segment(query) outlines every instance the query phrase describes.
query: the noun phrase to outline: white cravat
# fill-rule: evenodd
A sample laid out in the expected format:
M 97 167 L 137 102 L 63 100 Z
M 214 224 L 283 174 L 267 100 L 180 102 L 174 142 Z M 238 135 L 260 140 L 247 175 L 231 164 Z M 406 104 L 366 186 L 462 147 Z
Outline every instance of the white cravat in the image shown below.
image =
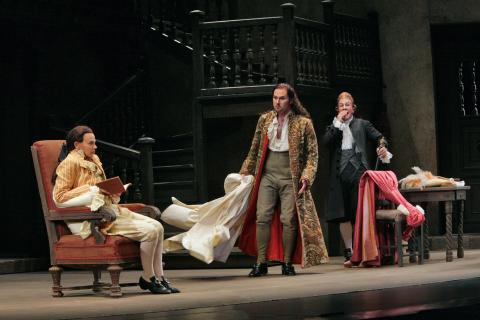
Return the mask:
M 353 148 L 353 145 L 354 139 L 349 126 L 350 123 L 353 119 L 353 115 L 351 118 L 344 122 L 339 121 L 335 116 L 333 120 L 333 125 L 337 128 L 341 130 L 343 134 L 341 150 L 348 150 Z
M 272 123 L 268 126 L 269 148 L 271 151 L 282 152 L 289 150 L 288 135 L 288 130 L 289 118 L 290 112 L 285 115 L 285 119 L 282 126 L 281 130 L 281 134 L 280 138 L 277 138 L 277 134 L 279 126 L 278 120 L 277 118 L 278 116 L 273 119 Z
M 340 122 L 335 116 L 333 120 L 333 125 L 337 128 L 341 130 L 343 134 L 341 150 L 348 150 L 353 148 L 353 145 L 354 139 L 349 126 L 350 123 L 353 119 L 353 115 L 350 119 L 344 122 Z M 380 160 L 384 163 L 390 163 L 390 160 L 393 156 L 388 150 L 386 155 L 385 158 L 380 158 Z

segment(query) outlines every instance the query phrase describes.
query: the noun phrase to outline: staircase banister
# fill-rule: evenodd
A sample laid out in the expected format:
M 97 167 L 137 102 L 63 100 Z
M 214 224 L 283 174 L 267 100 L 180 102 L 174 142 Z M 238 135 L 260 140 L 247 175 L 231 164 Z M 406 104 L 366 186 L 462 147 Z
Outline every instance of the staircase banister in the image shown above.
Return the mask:
M 110 153 L 131 159 L 137 160 L 141 160 L 141 155 L 140 151 L 125 147 L 97 139 L 96 144 L 100 147 L 102 151 L 106 151 Z
M 294 20 L 297 24 L 323 30 L 327 31 L 331 29 L 331 25 L 327 24 L 323 22 L 312 20 L 296 16 L 295 15 Z
M 93 114 L 103 107 L 105 105 L 106 105 L 115 98 L 118 94 L 122 93 L 124 89 L 137 80 L 142 73 L 143 75 L 143 70 L 139 70 L 137 73 L 131 76 L 126 80 L 108 96 L 93 108 L 83 115 L 80 119 L 76 121 L 76 124 L 80 124 L 92 114 Z
M 245 27 L 263 25 L 267 25 L 279 23 L 282 19 L 282 17 L 278 16 L 272 17 L 253 18 L 247 19 L 240 19 L 220 21 L 212 21 L 204 22 L 200 24 L 200 29 L 213 29 L 220 28 L 218 29 L 237 27 Z
M 96 139 L 96 144 L 101 147 L 101 150 L 104 150 L 113 154 L 129 158 L 130 159 L 136 160 L 140 160 L 140 151 L 133 149 L 114 144 L 100 139 Z M 68 130 L 62 128 L 56 127 L 51 127 L 52 130 L 66 134 L 67 134 Z M 151 139 L 153 138 L 143 137 L 138 139 L 140 140 L 144 138 Z

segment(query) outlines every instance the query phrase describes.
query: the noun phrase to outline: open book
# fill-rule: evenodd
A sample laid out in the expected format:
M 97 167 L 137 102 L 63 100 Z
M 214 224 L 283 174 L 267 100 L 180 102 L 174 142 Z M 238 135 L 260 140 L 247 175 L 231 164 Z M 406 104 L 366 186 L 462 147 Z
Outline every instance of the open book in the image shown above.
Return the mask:
M 96 183 L 96 186 L 100 188 L 101 190 L 109 193 L 113 195 L 116 194 L 120 194 L 126 191 L 129 186 L 130 186 L 130 183 L 125 185 L 124 185 L 121 180 L 117 175 L 116 177 L 110 178 L 100 182 Z

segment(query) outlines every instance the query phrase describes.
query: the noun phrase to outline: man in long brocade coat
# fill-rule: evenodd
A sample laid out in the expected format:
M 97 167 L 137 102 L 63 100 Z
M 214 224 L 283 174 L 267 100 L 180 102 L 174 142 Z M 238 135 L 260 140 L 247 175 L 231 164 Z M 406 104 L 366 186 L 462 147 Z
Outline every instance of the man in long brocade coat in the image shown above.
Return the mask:
M 301 104 L 293 88 L 287 84 L 278 84 L 273 90 L 273 110 L 263 114 L 259 118 L 249 153 L 239 173 L 254 175 L 256 179 L 240 240 L 239 247 L 246 253 L 257 256 L 257 261 L 249 275 L 255 277 L 268 274 L 267 261 L 282 261 L 282 275 L 295 275 L 293 264 L 301 264 L 304 268 L 327 262 L 328 256 L 321 228 L 310 189 L 316 174 L 318 159 L 318 150 L 316 136 L 309 113 Z

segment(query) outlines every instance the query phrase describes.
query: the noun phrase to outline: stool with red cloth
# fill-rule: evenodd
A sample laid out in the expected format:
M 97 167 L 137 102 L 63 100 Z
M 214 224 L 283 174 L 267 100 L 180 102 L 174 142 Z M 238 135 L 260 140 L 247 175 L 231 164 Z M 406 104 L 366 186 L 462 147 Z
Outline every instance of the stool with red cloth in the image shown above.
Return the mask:
M 398 190 L 398 181 L 396 175 L 391 171 L 378 171 L 368 170 L 362 175 L 359 185 L 358 202 L 353 244 L 353 253 L 350 262 L 350 266 L 377 266 L 398 261 L 399 266 L 403 266 L 403 256 L 410 256 L 410 262 L 415 261 L 414 257 L 418 256 L 418 262 L 423 264 L 423 236 L 419 237 L 415 251 L 415 246 L 409 246 L 409 255 L 403 252 L 402 240 L 413 240 L 414 229 L 420 226 L 420 232 L 423 233 L 422 223 L 425 219 L 423 211 L 419 206 L 415 207 L 406 200 Z M 379 201 L 387 200 L 398 209 L 377 207 Z M 392 238 L 393 233 L 397 236 Z

